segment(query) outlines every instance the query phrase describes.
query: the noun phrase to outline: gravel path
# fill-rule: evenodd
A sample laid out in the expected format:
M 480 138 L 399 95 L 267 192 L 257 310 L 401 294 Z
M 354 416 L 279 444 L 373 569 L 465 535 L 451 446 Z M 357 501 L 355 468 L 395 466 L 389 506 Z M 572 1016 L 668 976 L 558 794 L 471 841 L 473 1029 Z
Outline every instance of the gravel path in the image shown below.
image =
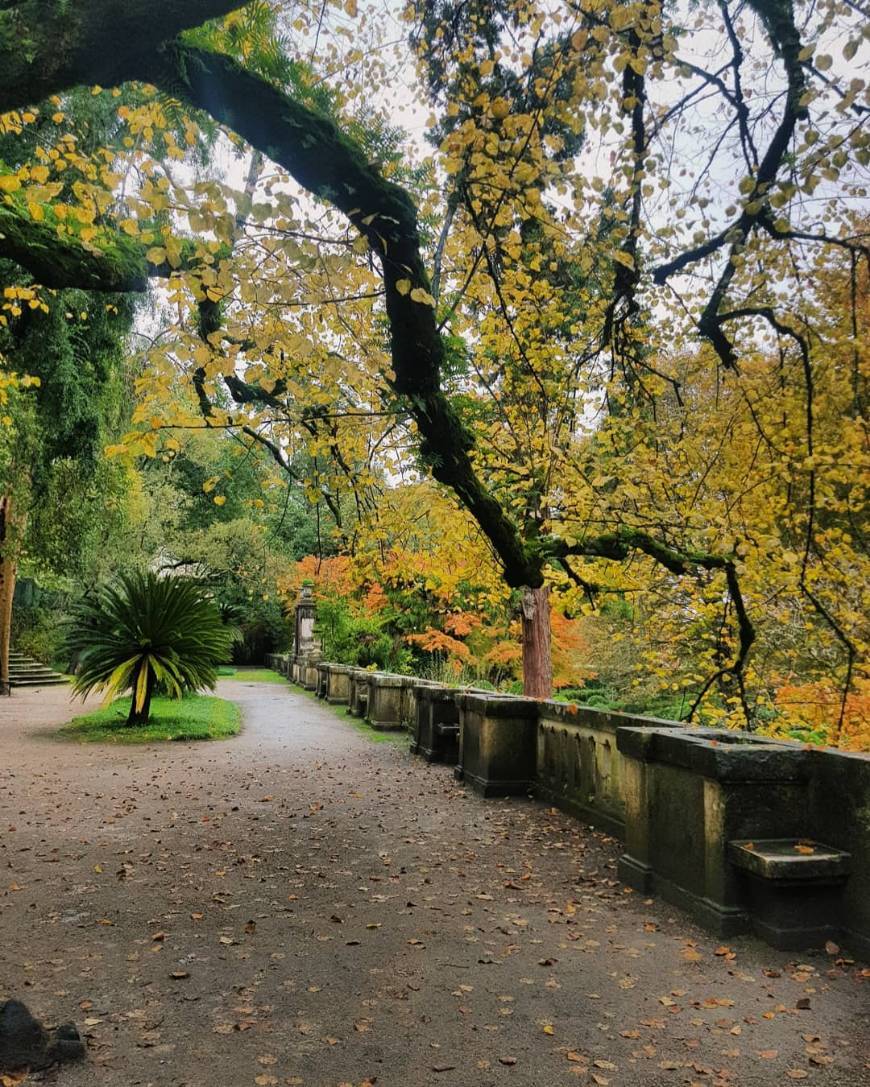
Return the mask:
M 481 801 L 453 781 L 448 767 L 429 767 L 392 744 L 374 744 L 332 711 L 287 686 L 222 681 L 218 692 L 243 706 L 243 734 L 226 742 L 129 747 L 60 743 L 50 730 L 73 714 L 64 689 L 22 693 L 0 703 L 0 996 L 17 995 L 48 1022 L 74 1019 L 88 1037 L 88 1062 L 47 1072 L 44 1079 L 73 1087 L 290 1087 L 423 1087 L 557 1087 L 574 1084 L 620 1087 L 772 1085 L 801 1080 L 824 1087 L 869 1085 L 867 969 L 833 954 L 782 954 L 752 940 L 731 940 L 727 951 L 665 903 L 631 894 L 615 880 L 618 843 L 559 813 L 524 801 Z

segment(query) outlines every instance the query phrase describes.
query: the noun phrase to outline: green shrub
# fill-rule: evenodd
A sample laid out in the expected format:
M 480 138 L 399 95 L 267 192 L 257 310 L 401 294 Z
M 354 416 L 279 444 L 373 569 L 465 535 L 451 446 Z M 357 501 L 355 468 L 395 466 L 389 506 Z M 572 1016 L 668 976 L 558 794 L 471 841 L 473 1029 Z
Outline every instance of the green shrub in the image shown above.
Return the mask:
M 13 613 L 13 623 L 11 641 L 13 649 L 45 663 L 51 663 L 62 659 L 62 650 L 64 639 L 62 627 L 63 621 L 67 617 L 65 612 L 39 606 L 33 607 L 19 607 Z

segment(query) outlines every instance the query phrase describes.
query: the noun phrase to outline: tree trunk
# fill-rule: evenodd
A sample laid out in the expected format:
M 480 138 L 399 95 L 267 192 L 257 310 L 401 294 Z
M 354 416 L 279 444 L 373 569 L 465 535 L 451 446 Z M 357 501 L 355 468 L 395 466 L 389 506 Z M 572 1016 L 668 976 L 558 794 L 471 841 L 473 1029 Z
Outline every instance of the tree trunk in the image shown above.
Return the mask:
M 0 499 L 0 695 L 11 695 L 11 687 L 9 675 L 9 661 L 13 604 L 17 567 L 15 560 L 8 553 L 8 538 L 11 521 L 11 496 L 5 496 Z
M 146 662 L 142 667 L 148 668 L 149 672 L 147 677 L 145 697 L 140 710 L 136 711 L 136 691 L 139 675 L 138 670 L 133 680 L 130 709 L 126 723 L 129 726 L 148 725 L 150 717 L 150 708 L 155 679 L 150 669 L 150 665 Z
M 523 679 L 524 696 L 544 699 L 552 696 L 552 670 L 549 598 L 549 586 L 534 588 L 524 587 L 521 607 L 522 617 Z

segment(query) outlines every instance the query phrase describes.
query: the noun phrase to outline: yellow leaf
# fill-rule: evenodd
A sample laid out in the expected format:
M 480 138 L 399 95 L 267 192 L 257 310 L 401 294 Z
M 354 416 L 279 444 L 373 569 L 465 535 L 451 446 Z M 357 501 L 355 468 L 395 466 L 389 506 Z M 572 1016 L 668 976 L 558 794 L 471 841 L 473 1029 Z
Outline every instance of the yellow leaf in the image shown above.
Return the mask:
M 406 296 L 411 290 L 412 284 L 410 279 L 401 279 L 396 282 L 395 286 L 398 293 L 403 296 Z
M 17 191 L 21 187 L 21 183 L 19 179 L 16 175 L 9 174 L 5 175 L 0 175 L 0 192 L 5 192 L 9 193 Z

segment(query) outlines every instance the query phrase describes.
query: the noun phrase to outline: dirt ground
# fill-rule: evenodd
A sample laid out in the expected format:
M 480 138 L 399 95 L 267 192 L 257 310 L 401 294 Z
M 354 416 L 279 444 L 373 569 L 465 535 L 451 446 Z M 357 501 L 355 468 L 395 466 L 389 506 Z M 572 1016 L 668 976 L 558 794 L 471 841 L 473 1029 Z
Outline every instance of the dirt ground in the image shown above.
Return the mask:
M 74 714 L 65 689 L 20 692 L 0 706 L 0 998 L 16 995 L 49 1023 L 73 1019 L 88 1038 L 88 1060 L 32 1077 L 73 1087 L 339 1086 L 552 1087 L 579 1084 L 619 1087 L 770 1085 L 802 1080 L 820 1087 L 870 1085 L 868 969 L 838 953 L 780 953 L 747 938 L 721 946 L 673 907 L 629 893 L 614 877 L 618 843 L 555 811 L 524 801 L 482 801 L 453 781 L 449 768 L 428 766 L 392 744 L 374 744 L 329 709 L 286 686 L 222 681 L 218 692 L 243 706 L 243 734 L 225 742 L 129 747 L 60 743 L 51 730 Z

